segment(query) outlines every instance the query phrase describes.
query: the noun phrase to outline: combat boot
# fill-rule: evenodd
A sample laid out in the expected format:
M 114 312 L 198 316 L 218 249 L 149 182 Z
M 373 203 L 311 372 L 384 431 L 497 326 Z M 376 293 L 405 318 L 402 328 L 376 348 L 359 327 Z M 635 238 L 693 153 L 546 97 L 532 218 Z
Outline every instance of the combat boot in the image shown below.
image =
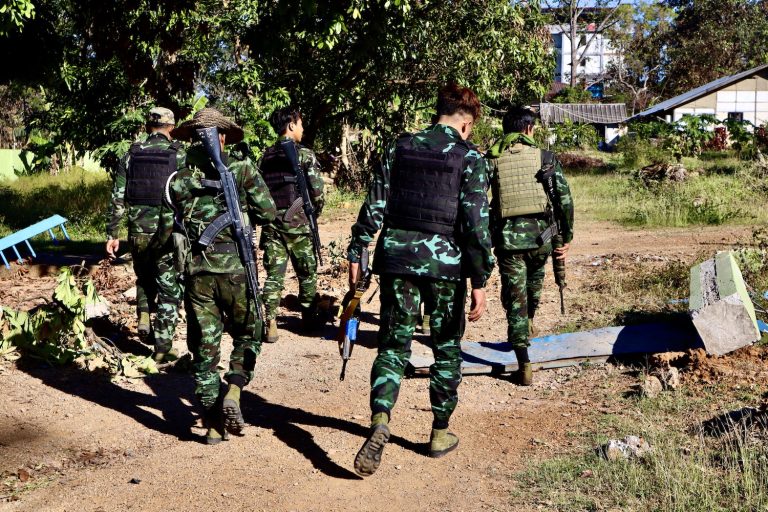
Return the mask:
M 520 363 L 519 368 L 515 374 L 515 381 L 518 385 L 525 386 L 532 386 L 532 375 L 533 373 L 532 368 L 532 364 L 529 362 Z
M 151 325 L 151 320 L 149 312 L 140 312 L 139 317 L 137 331 L 139 335 L 144 336 L 148 335 L 150 333 Z
M 240 435 L 245 426 L 244 419 L 240 407 L 240 402 L 241 388 L 234 384 L 230 384 L 228 391 L 223 400 L 222 407 L 225 430 L 236 435 Z
M 157 349 L 157 347 L 153 356 L 154 361 L 159 364 L 162 363 L 167 363 L 175 361 L 179 358 L 179 352 L 175 348 L 165 349 Z
M 278 341 L 279 335 L 276 319 L 269 319 L 268 322 L 267 332 L 264 341 L 267 343 L 274 343 Z
M 429 315 L 424 314 L 422 318 L 422 323 L 421 330 L 423 334 L 428 336 L 431 334 L 430 327 L 430 315 Z
M 226 441 L 229 437 L 224 427 L 224 423 L 221 411 L 218 406 L 215 406 L 205 412 L 204 417 L 204 426 L 207 430 L 205 437 L 205 444 L 212 445 L 218 444 L 222 441 Z
M 384 448 L 390 437 L 390 432 L 388 426 L 388 414 L 382 412 L 373 415 L 371 421 L 371 433 L 355 457 L 354 466 L 355 472 L 359 475 L 364 477 L 372 475 L 379 467 Z
M 455 434 L 448 432 L 448 428 L 442 429 L 434 429 L 433 427 L 431 434 L 429 456 L 433 458 L 439 458 L 456 449 L 459 443 L 459 439 Z

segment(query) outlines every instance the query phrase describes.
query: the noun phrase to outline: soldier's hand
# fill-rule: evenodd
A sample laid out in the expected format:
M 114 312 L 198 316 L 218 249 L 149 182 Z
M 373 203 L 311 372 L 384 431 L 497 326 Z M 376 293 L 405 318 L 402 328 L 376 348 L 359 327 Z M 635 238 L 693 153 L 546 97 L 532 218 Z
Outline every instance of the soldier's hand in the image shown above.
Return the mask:
M 471 308 L 468 314 L 468 319 L 470 322 L 474 322 L 480 319 L 486 310 L 486 295 L 484 289 L 473 289 L 471 293 Z
M 106 241 L 106 251 L 111 260 L 116 258 L 116 254 L 119 249 L 120 244 L 118 239 L 114 239 Z
M 349 289 L 354 291 L 359 271 L 360 262 L 349 262 L 349 272 L 348 277 Z
M 567 257 L 567 253 L 570 247 L 570 243 L 565 243 L 563 246 L 554 250 L 555 258 L 559 260 L 565 260 Z

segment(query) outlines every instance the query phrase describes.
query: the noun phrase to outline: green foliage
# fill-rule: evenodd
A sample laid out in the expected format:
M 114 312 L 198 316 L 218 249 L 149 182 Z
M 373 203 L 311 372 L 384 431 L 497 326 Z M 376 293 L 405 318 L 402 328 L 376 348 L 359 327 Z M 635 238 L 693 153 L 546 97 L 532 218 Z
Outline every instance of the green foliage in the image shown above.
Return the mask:
M 81 279 L 68 267 L 63 267 L 58 275 L 52 301 L 29 311 L 18 311 L 0 306 L 0 333 L 2 337 L 0 344 L 0 354 L 16 349 L 29 356 L 40 359 L 52 365 L 63 365 L 75 363 L 89 370 L 103 369 L 114 375 L 122 375 L 126 377 L 138 377 L 157 372 L 157 368 L 151 358 L 133 355 L 124 355 L 112 346 L 94 338 L 87 330 L 88 309 L 102 302 L 91 279 Z
M 672 160 L 672 156 L 670 152 L 654 144 L 652 140 L 631 134 L 631 135 L 622 137 L 615 146 L 615 151 L 621 155 L 621 167 L 630 170 L 635 170 L 651 164 L 663 163 L 667 163 Z
M 0 53 L 12 81 L 41 85 L 45 91 L 45 106 L 35 113 L 32 126 L 45 131 L 56 144 L 72 143 L 78 152 L 100 148 L 98 155 L 108 168 L 125 145 L 140 133 L 146 110 L 156 103 L 172 108 L 181 120 L 188 116 L 202 91 L 211 104 L 230 114 L 246 128 L 246 141 L 258 150 L 275 139 L 266 119 L 275 108 L 291 103 L 301 107 L 305 117 L 305 142 L 336 146 L 342 123 L 371 130 L 376 136 L 396 134 L 421 117 L 420 112 L 433 102 L 437 86 L 451 79 L 474 88 L 486 102 L 495 104 L 539 97 L 546 91 L 553 64 L 544 17 L 535 5 L 497 0 L 451 3 L 447 2 L 348 0 L 338 3 L 297 0 L 228 2 L 140 1 L 36 0 L 37 16 L 21 33 L 7 36 Z
M 31 0 L 0 0 L 0 37 L 6 35 L 12 30 L 21 30 L 27 20 L 35 17 L 35 7 Z
M 591 92 L 582 87 L 577 86 L 575 87 L 566 86 L 551 99 L 551 103 L 589 103 L 594 101 Z
M 588 124 L 574 123 L 570 119 L 566 119 L 564 123 L 553 124 L 550 130 L 555 140 L 551 147 L 553 151 L 558 152 L 573 149 L 591 149 L 596 148 L 599 138 L 596 130 L 593 126 Z

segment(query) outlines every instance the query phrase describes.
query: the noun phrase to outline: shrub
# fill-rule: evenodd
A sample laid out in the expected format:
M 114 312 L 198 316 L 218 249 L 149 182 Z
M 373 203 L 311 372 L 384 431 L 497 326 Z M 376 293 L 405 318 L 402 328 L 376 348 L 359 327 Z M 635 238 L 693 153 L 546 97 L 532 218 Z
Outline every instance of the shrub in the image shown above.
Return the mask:
M 579 149 L 591 149 L 596 148 L 599 138 L 596 130 L 592 125 L 586 124 L 573 123 L 571 120 L 567 119 L 564 123 L 552 125 L 551 131 L 555 139 L 552 149 L 556 152 L 561 152 L 570 149 L 578 148 Z

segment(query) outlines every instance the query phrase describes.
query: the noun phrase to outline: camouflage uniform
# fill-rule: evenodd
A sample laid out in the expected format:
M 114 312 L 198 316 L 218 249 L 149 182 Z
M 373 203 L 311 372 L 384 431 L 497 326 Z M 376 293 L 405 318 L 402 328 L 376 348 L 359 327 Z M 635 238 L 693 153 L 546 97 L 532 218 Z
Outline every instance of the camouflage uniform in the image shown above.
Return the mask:
M 220 343 L 226 318 L 228 330 L 233 339 L 233 351 L 230 357 L 230 367 L 225 379 L 230 382 L 237 381 L 241 388 L 252 379 L 256 356 L 260 353 L 262 325 L 257 319 L 254 300 L 248 296 L 245 274 L 231 229 L 227 228 L 220 232 L 209 250 L 202 252 L 197 241 L 206 227 L 227 208 L 223 196 L 218 190 L 203 185 L 202 179 L 218 181 L 219 177 L 201 143 L 189 147 L 187 155 L 187 168 L 180 172 L 170 186 L 171 199 L 176 207 L 191 245 L 190 256 L 185 269 L 187 284 L 186 305 L 188 309 L 188 345 L 193 357 L 193 372 L 196 383 L 195 394 L 206 409 L 214 407 L 219 397 L 220 379 L 217 368 L 220 358 Z M 222 156 L 237 181 L 240 201 L 251 225 L 270 223 L 275 217 L 275 207 L 265 185 L 250 158 L 235 159 L 234 154 L 229 158 Z
M 371 371 L 371 409 L 374 414 L 384 412 L 388 415 L 395 404 L 404 370 L 410 356 L 410 345 L 418 319 L 421 300 L 434 305 L 430 325 L 435 363 L 430 369 L 430 396 L 435 428 L 446 428 L 458 401 L 457 389 L 461 379 L 461 360 L 460 341 L 464 331 L 464 307 L 466 295 L 466 277 L 470 278 L 473 288 L 483 288 L 494 264 L 488 222 L 486 161 L 474 146 L 468 144 L 468 151 L 462 161 L 458 219 L 464 238 L 394 228 L 386 225 L 385 209 L 389 198 L 391 172 L 395 158 L 396 143 L 392 143 L 388 148 L 352 231 L 352 240 L 348 249 L 348 260 L 359 261 L 363 247 L 369 244 L 378 230 L 385 225 L 376 245 L 373 271 L 381 276 L 381 315 L 378 339 L 378 354 Z M 413 147 L 448 152 L 458 144 L 464 144 L 455 128 L 437 124 L 413 135 Z
M 183 294 L 183 288 L 173 264 L 173 248 L 170 243 L 160 244 L 158 232 L 161 221 L 161 206 L 130 205 L 126 200 L 127 178 L 131 155 L 129 151 L 121 159 L 115 172 L 111 203 L 107 216 L 107 234 L 109 239 L 116 239 L 119 235 L 119 224 L 127 209 L 128 223 L 128 240 L 136 276 L 137 306 L 137 313 L 149 313 L 156 301 L 156 314 L 153 325 L 153 334 L 156 352 L 166 352 L 171 348 L 175 329 L 179 316 L 179 309 Z M 145 138 L 140 144 L 141 149 L 153 148 L 168 149 L 172 144 L 163 134 L 155 133 Z M 184 168 L 186 155 L 183 148 L 177 149 L 177 169 Z
M 299 301 L 303 311 L 308 311 L 313 306 L 317 285 L 317 261 L 314 253 L 311 233 L 306 216 L 302 208 L 290 219 L 285 218 L 287 208 L 277 210 L 277 219 L 262 229 L 259 248 L 263 250 L 263 264 L 267 275 L 263 288 L 263 297 L 266 320 L 274 320 L 277 316 L 289 258 L 299 282 Z M 297 144 L 297 150 L 299 163 L 306 175 L 316 213 L 319 215 L 324 203 L 323 190 L 324 183 L 320 174 L 320 165 L 313 151 Z M 267 151 L 279 149 L 280 140 Z M 260 162 L 259 167 L 264 173 Z
M 491 203 L 491 229 L 495 254 L 498 261 L 502 287 L 501 296 L 502 304 L 506 311 L 508 326 L 508 341 L 513 349 L 530 347 L 529 335 L 530 323 L 539 304 L 546 263 L 553 250 L 550 242 L 540 245 L 536 238 L 550 225 L 549 216 L 519 216 L 500 219 L 498 213 L 499 207 L 498 202 L 495 197 Z M 562 207 L 563 218 L 559 219 L 564 243 L 570 243 L 573 238 L 573 200 L 560 163 L 556 161 L 556 186 Z M 497 155 L 507 148 L 492 148 L 488 156 L 491 180 L 498 179 L 496 158 L 491 152 Z M 526 145 L 535 146 L 533 139 L 521 134 L 505 135 L 508 140 L 514 138 Z

